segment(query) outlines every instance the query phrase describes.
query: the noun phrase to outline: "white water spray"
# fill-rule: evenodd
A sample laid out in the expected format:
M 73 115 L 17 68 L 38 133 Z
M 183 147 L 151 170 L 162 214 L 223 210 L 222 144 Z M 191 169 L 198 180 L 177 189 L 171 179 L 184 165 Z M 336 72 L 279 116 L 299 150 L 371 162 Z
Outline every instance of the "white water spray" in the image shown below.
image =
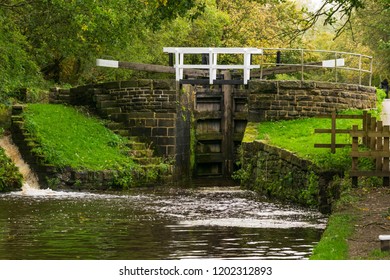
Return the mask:
M 36 191 L 40 189 L 38 181 L 36 174 L 32 171 L 30 167 L 23 159 L 21 155 L 17 146 L 13 142 L 10 136 L 3 136 L 0 140 L 0 145 L 4 150 L 6 155 L 13 161 L 15 165 L 19 170 L 23 177 L 23 181 L 22 192 L 24 194 L 28 194 Z

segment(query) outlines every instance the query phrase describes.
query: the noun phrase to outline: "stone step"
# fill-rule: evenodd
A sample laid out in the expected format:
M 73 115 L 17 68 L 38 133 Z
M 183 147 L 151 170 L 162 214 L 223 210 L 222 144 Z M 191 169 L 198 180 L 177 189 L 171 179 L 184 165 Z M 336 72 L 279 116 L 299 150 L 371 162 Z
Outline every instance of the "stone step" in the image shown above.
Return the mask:
M 142 150 L 131 150 L 129 153 L 129 155 L 136 158 L 153 157 L 154 152 L 152 150 L 148 149 L 144 149 Z
M 95 94 L 93 98 L 93 99 L 95 102 L 99 102 L 109 100 L 111 100 L 111 96 L 107 94 Z
M 142 158 L 136 158 L 132 159 L 135 160 L 133 161 L 141 165 L 153 165 L 160 164 L 162 160 L 158 157 L 146 157 Z
M 128 147 L 133 150 L 144 150 L 148 149 L 147 145 L 145 143 L 141 142 L 131 142 L 127 144 Z
M 118 105 L 116 101 L 110 100 L 102 100 L 104 101 L 100 101 L 95 104 L 97 104 L 97 108 L 102 108 L 102 109 L 106 108 L 110 108 L 117 107 Z
M 106 126 L 109 129 L 114 131 L 117 130 L 123 130 L 125 126 L 124 125 L 124 124 L 116 122 L 109 122 L 111 123 L 107 123 Z
M 117 107 L 111 107 L 107 108 L 100 108 L 100 111 L 107 116 L 110 116 L 112 114 L 116 114 L 121 113 L 121 108 Z
M 129 131 L 125 129 L 116 129 L 118 130 L 113 130 L 113 132 L 119 135 L 128 138 L 126 137 L 130 136 Z

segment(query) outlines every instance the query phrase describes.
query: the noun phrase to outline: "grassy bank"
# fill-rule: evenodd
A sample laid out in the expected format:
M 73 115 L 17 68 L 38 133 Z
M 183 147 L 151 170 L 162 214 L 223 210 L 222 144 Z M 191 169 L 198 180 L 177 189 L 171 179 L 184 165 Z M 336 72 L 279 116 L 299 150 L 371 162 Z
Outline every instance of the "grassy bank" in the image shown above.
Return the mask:
M 324 134 L 314 133 L 315 129 L 327 129 L 331 128 L 331 120 L 319 118 L 308 118 L 306 119 L 301 119 L 284 121 L 268 122 L 261 123 L 257 125 L 257 134 L 256 139 L 261 140 L 267 143 L 290 151 L 296 154 L 300 157 L 311 161 L 320 167 L 326 169 L 337 169 L 346 170 L 351 164 L 351 160 L 349 156 L 350 148 L 337 149 L 335 154 L 330 153 L 330 149 L 322 148 L 315 148 L 313 144 L 330 144 L 331 139 L 330 134 Z M 354 125 L 359 125 L 360 130 L 362 126 L 362 120 L 353 120 L 344 119 L 336 121 L 336 127 L 339 129 L 345 129 L 350 128 Z M 337 135 L 337 144 L 350 144 L 350 138 L 348 134 Z M 362 111 L 347 111 L 346 114 L 362 114 Z
M 40 145 L 35 148 L 35 152 L 43 156 L 49 164 L 59 167 L 69 166 L 77 170 L 87 169 L 88 170 L 96 170 L 117 169 L 122 166 L 135 165 L 127 154 L 129 150 L 126 146 L 127 139 L 119 136 L 107 129 L 99 120 L 86 116 L 74 108 L 68 107 L 61 105 L 39 104 L 30 104 L 24 111 L 25 127 L 31 135 Z
M 312 260 L 345 260 L 349 258 L 348 251 L 348 245 L 346 241 L 352 234 L 354 229 L 354 223 L 357 219 L 356 215 L 348 213 L 335 213 L 329 218 L 327 227 L 325 231 L 322 236 L 321 240 L 314 249 L 311 257 L 309 258 Z

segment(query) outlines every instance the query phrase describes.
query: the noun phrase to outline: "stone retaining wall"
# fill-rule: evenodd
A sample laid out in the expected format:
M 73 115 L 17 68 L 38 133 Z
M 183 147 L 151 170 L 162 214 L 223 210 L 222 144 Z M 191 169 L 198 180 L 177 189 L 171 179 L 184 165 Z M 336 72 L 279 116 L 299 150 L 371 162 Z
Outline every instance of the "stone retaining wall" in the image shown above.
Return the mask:
M 373 87 L 345 84 L 308 81 L 268 81 L 252 80 L 249 84 L 249 99 L 248 103 L 249 111 L 249 121 L 257 122 L 267 120 L 295 119 L 301 117 L 312 117 L 321 114 L 327 114 L 336 111 L 347 109 L 364 109 L 376 107 L 376 89 Z
M 258 141 L 247 143 L 242 143 L 241 149 L 242 153 L 241 160 L 242 164 L 240 174 L 241 183 L 244 187 L 255 190 L 268 196 L 287 201 L 304 205 L 315 206 L 319 208 L 321 212 L 326 213 L 330 212 L 332 202 L 334 198 L 338 196 L 338 191 L 328 187 L 330 183 L 336 175 L 342 176 L 343 175 L 333 171 L 325 172 L 322 171 L 310 161 L 298 157 L 292 153 L 283 149 Z

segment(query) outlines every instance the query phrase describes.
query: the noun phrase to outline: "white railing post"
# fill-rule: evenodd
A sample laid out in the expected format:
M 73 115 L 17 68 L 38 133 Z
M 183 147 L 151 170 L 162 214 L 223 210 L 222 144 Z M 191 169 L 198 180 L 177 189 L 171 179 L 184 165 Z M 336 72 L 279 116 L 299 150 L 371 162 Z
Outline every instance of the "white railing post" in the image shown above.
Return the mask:
M 262 54 L 262 49 L 252 48 L 164 48 L 164 52 L 175 53 L 175 62 L 174 66 L 176 70 L 176 80 L 179 81 L 183 78 L 183 69 L 209 69 L 209 81 L 211 85 L 217 78 L 217 74 L 218 70 L 237 69 L 243 70 L 244 74 L 243 83 L 246 84 L 250 78 L 250 69 L 260 68 L 260 65 L 251 65 L 251 54 Z M 218 65 L 218 54 L 243 54 L 244 58 L 244 61 L 242 65 Z M 184 54 L 204 54 L 209 53 L 209 65 L 200 65 L 184 64 Z

